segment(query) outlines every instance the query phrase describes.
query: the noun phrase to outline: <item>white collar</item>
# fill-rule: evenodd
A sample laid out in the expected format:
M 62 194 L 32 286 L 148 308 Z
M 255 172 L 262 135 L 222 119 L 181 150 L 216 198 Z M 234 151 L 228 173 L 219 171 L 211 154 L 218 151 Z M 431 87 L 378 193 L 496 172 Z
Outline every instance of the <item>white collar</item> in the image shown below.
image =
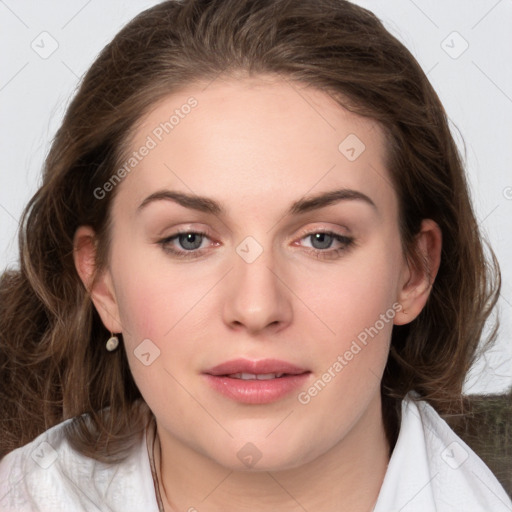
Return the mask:
M 409 393 L 401 403 L 402 417 L 398 439 L 393 451 L 375 507 L 374 512 L 512 512 L 512 502 L 496 478 L 479 457 L 455 433 L 433 408 L 426 401 L 419 401 L 419 396 L 415 393 Z

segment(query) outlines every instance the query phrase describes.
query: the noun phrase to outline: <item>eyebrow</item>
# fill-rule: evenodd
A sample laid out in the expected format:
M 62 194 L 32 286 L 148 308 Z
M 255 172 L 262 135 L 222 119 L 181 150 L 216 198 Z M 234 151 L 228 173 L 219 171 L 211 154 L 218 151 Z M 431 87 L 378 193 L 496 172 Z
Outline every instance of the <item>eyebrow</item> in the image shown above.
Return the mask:
M 325 192 L 306 198 L 302 198 L 292 203 L 287 213 L 289 215 L 296 215 L 305 213 L 325 207 L 341 201 L 352 201 L 356 200 L 364 202 L 377 211 L 378 210 L 374 202 L 366 195 L 358 191 L 350 189 L 340 189 L 332 191 Z M 220 204 L 211 198 L 190 194 L 168 190 L 159 190 L 146 197 L 136 210 L 139 212 L 152 202 L 165 200 L 174 202 L 186 208 L 197 210 L 202 212 L 216 215 L 220 215 L 224 214 L 226 210 Z

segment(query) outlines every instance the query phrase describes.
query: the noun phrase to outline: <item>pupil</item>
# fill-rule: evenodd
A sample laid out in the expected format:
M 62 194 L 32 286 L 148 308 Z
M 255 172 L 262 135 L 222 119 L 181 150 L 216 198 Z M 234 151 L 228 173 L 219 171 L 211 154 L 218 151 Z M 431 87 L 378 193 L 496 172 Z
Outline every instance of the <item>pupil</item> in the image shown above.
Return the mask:
M 199 248 L 201 244 L 202 240 L 202 236 L 194 233 L 188 233 L 186 234 L 180 235 L 179 240 L 182 247 L 187 250 L 191 250 Z
M 317 233 L 313 235 L 312 243 L 313 247 L 317 249 L 324 249 L 328 248 L 331 244 L 332 240 L 332 236 L 328 234 L 324 233 Z

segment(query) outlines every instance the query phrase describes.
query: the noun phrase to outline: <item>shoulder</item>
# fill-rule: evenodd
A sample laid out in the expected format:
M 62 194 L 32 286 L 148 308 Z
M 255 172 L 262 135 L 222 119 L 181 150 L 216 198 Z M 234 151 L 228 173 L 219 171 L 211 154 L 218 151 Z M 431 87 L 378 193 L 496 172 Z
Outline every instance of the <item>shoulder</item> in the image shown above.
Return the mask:
M 68 512 L 110 510 L 136 511 L 145 510 L 149 512 L 158 510 L 156 504 L 149 460 L 145 444 L 145 435 L 134 440 L 133 450 L 123 462 L 115 464 L 106 464 L 79 453 L 70 446 L 65 435 L 65 428 L 73 419 L 69 419 L 51 428 L 26 445 L 11 452 L 0 460 L 0 510 L 8 512 L 12 511 L 23 512 L 33 511 L 50 512 L 64 511 Z
M 391 503 L 403 512 L 412 511 L 416 512 L 435 510 L 439 512 L 452 512 L 463 510 L 467 512 L 503 512 L 512 510 L 512 503 L 501 485 L 491 471 L 472 449 L 460 438 L 428 403 L 419 399 L 415 393 L 410 393 L 402 402 L 402 415 L 399 436 L 391 457 L 381 490 L 375 512 L 394 510 L 383 508 Z

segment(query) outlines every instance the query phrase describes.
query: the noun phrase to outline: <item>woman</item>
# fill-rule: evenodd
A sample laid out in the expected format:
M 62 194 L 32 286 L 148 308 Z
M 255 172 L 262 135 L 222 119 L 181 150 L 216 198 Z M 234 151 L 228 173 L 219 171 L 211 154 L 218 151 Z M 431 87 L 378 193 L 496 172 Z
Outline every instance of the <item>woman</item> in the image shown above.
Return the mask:
M 368 11 L 344 1 L 191 1 L 161 3 L 138 16 L 107 46 L 90 69 L 67 112 L 46 163 L 43 185 L 26 208 L 20 240 L 21 271 L 4 274 L 1 284 L 2 459 L 0 463 L 0 505 L 7 510 L 239 510 L 509 511 L 512 503 L 487 467 L 440 417 L 461 413 L 461 386 L 472 363 L 484 323 L 499 293 L 499 272 L 488 273 L 462 167 L 439 100 L 413 56 Z

